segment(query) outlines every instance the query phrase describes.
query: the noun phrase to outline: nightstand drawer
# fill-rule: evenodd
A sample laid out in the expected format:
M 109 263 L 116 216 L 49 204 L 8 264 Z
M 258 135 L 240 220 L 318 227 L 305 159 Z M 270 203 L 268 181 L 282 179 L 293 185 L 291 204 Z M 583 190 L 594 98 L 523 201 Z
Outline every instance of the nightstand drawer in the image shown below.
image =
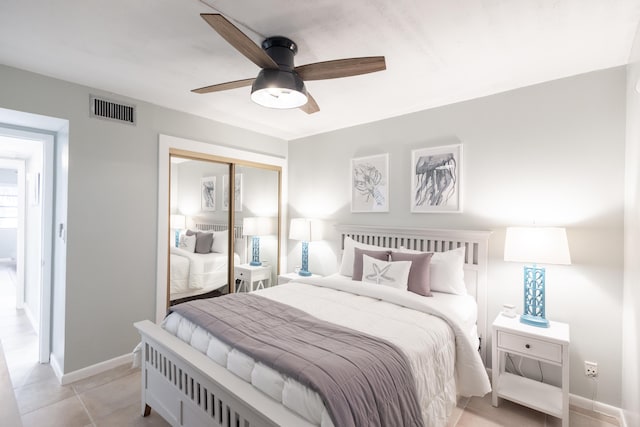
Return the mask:
M 562 363 L 562 346 L 558 344 L 538 340 L 519 335 L 498 331 L 498 346 L 507 351 L 511 351 L 537 358 L 541 358 L 550 361 L 558 363 Z

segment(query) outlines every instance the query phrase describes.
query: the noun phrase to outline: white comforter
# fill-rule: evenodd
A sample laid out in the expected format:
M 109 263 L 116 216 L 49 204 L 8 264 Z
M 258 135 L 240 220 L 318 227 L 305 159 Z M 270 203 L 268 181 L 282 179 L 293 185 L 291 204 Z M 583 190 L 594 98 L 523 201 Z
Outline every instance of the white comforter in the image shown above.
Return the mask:
M 170 289 L 170 293 L 179 293 L 195 289 L 213 288 L 217 285 L 222 286 L 227 284 L 227 258 L 226 254 L 211 252 L 206 254 L 192 253 L 180 248 L 171 247 L 170 254 L 170 274 L 171 272 Z M 239 257 L 236 253 L 234 262 L 239 263 Z
M 404 352 L 413 371 L 425 426 L 444 426 L 456 401 L 456 394 L 482 396 L 491 390 L 484 367 L 459 313 L 445 305 L 439 304 L 436 298 L 427 298 L 405 291 L 353 281 L 342 276 L 332 276 L 325 278 L 306 279 L 258 291 L 260 295 L 298 308 L 316 317 L 388 340 Z M 163 322 L 165 329 L 184 340 L 236 374 L 311 422 L 324 427 L 333 426 L 331 420 L 318 395 L 295 381 L 276 372 L 221 342 L 187 320 L 174 313 Z

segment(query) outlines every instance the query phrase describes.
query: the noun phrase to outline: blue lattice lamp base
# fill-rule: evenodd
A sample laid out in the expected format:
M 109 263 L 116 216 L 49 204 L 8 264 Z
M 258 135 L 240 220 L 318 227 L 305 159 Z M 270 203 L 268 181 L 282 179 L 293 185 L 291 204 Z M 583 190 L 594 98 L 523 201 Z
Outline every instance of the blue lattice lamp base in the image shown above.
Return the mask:
M 308 271 L 308 242 L 304 241 L 302 241 L 302 264 L 301 268 L 298 273 L 299 275 L 304 277 L 308 277 L 312 275 L 312 273 Z
M 250 265 L 253 266 L 261 266 L 262 264 L 259 259 L 260 258 L 259 253 L 259 236 L 253 236 L 252 239 L 252 260 L 250 261 Z
M 545 269 L 534 266 L 530 267 L 524 267 L 524 312 L 520 318 L 520 322 L 529 325 L 539 327 L 549 327 L 549 322 L 545 317 Z

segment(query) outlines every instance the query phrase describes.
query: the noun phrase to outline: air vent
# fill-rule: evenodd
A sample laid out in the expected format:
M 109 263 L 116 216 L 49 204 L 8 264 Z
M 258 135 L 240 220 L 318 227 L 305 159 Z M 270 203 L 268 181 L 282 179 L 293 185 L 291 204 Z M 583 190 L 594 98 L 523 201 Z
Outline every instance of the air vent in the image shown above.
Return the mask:
M 107 99 L 91 96 L 91 116 L 130 124 L 135 125 L 135 106 L 115 102 Z

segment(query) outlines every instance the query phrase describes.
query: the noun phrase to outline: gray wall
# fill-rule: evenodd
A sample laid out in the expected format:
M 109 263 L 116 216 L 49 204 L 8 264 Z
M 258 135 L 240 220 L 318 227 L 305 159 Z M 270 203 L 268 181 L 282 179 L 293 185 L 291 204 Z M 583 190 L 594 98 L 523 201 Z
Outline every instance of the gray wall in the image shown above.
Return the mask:
M 289 172 L 290 216 L 320 217 L 335 223 L 426 227 L 491 229 L 488 298 L 489 323 L 496 317 L 503 303 L 514 303 L 522 311 L 522 264 L 503 262 L 505 227 L 513 225 L 547 224 L 567 227 L 573 264 L 569 266 L 547 266 L 547 318 L 571 324 L 571 392 L 591 399 L 593 385 L 583 374 L 583 360 L 599 363 L 598 400 L 618 406 L 621 402 L 621 318 L 623 271 L 623 210 L 625 123 L 625 68 L 618 68 L 555 81 L 474 100 L 293 141 L 289 145 Z M 464 146 L 462 191 L 464 212 L 459 214 L 411 214 L 409 209 L 410 153 L 412 149 L 458 143 Z M 351 158 L 389 152 L 390 172 L 390 212 L 350 214 L 349 163 Z M 330 241 L 310 249 L 310 270 L 322 274 L 334 273 L 337 260 L 337 236 L 335 232 Z M 291 246 L 289 270 L 293 270 L 300 257 L 299 246 Z M 544 377 L 557 379 L 557 371 L 550 368 Z M 537 366 L 524 366 L 533 375 L 537 375 Z
M 627 425 L 632 426 L 640 425 L 640 369 L 638 361 L 640 360 L 640 265 L 638 261 L 640 257 L 640 95 L 638 91 L 640 79 L 640 31 L 636 36 L 632 50 L 631 63 L 628 67 L 627 86 L 627 126 L 625 221 L 625 278 L 624 282 L 623 307 L 622 392 L 622 405 L 626 417 Z
M 285 141 L 101 91 L 0 65 L 0 107 L 61 118 L 69 121 L 68 150 L 67 262 L 66 275 L 66 289 L 57 291 L 54 298 L 64 298 L 64 337 L 54 329 L 55 346 L 64 339 L 64 351 L 59 351 L 61 368 L 66 373 L 130 352 L 139 340 L 131 324 L 137 320 L 155 318 L 155 293 L 158 167 L 158 133 L 230 146 L 285 157 L 288 150 Z M 96 94 L 137 104 L 137 126 L 123 125 L 89 117 L 89 94 Z

